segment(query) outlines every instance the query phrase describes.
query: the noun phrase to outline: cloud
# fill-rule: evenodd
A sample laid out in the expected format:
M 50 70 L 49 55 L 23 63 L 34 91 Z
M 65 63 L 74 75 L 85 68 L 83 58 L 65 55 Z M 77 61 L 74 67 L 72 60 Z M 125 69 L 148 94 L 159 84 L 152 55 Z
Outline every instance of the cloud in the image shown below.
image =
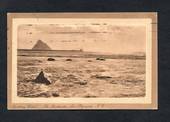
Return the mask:
M 32 48 L 32 47 L 37 40 L 42 40 L 49 45 L 53 49 L 80 49 L 91 51 L 101 51 L 117 53 L 135 52 L 145 51 L 145 27 L 143 26 L 117 26 L 106 23 L 99 23 L 101 24 L 94 23 L 88 24 L 79 23 L 75 24 L 61 24 L 39 25 L 20 25 L 18 29 L 18 48 Z

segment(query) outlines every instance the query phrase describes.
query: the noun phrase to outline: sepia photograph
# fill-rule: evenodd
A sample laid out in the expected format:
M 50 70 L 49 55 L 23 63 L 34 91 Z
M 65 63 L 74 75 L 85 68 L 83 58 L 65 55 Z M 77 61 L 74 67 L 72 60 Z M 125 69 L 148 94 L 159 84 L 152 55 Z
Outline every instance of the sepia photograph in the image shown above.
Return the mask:
M 139 13 L 141 12 L 133 13 L 129 12 L 127 13 L 8 13 L 8 109 L 157 109 L 157 13 L 152 12 Z

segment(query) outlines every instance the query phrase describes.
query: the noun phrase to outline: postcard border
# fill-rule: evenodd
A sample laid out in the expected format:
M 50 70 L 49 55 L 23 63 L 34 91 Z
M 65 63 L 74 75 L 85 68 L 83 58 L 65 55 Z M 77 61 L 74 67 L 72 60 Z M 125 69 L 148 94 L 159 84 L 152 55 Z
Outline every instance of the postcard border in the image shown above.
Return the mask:
M 7 13 L 7 54 L 8 52 L 7 59 L 7 93 L 8 97 L 7 98 L 8 104 L 7 108 L 10 110 L 16 110 L 41 109 L 45 110 L 50 109 L 56 109 L 54 110 L 63 109 L 154 109 L 154 110 L 158 109 L 158 60 L 157 37 L 157 12 L 121 12 L 119 13 L 114 12 L 110 13 Z M 93 18 L 91 17 L 96 18 L 151 18 L 152 20 L 152 103 L 150 104 L 114 104 L 116 103 L 110 104 L 98 104 L 100 103 L 94 104 L 83 104 L 69 104 L 47 103 L 49 104 L 41 103 L 12 103 L 11 89 L 12 87 L 12 36 L 12 19 L 17 18 Z

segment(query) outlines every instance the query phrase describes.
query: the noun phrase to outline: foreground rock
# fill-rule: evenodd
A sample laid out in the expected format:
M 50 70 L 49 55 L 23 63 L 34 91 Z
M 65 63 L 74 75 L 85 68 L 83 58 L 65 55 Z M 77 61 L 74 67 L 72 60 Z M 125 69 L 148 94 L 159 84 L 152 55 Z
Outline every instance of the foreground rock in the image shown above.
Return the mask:
M 47 79 L 44 75 L 44 73 L 45 72 L 41 71 L 34 81 L 34 82 L 39 83 L 46 84 L 47 85 L 51 84 L 51 81 Z

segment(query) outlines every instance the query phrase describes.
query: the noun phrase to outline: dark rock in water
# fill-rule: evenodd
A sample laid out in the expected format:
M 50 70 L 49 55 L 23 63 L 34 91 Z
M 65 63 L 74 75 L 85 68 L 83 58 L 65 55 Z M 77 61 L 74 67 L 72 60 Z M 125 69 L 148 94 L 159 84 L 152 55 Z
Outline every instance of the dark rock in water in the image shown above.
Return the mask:
M 44 76 L 44 75 L 43 71 L 41 71 L 34 81 L 34 82 L 39 83 L 45 84 L 48 85 L 52 83 Z
M 105 61 L 105 58 L 96 58 L 96 60 Z
M 96 78 L 103 79 L 111 78 L 113 77 L 107 76 L 96 76 Z
M 66 61 L 72 61 L 72 59 L 66 59 Z
M 53 58 L 49 58 L 46 60 L 51 61 L 55 61 L 55 59 Z

